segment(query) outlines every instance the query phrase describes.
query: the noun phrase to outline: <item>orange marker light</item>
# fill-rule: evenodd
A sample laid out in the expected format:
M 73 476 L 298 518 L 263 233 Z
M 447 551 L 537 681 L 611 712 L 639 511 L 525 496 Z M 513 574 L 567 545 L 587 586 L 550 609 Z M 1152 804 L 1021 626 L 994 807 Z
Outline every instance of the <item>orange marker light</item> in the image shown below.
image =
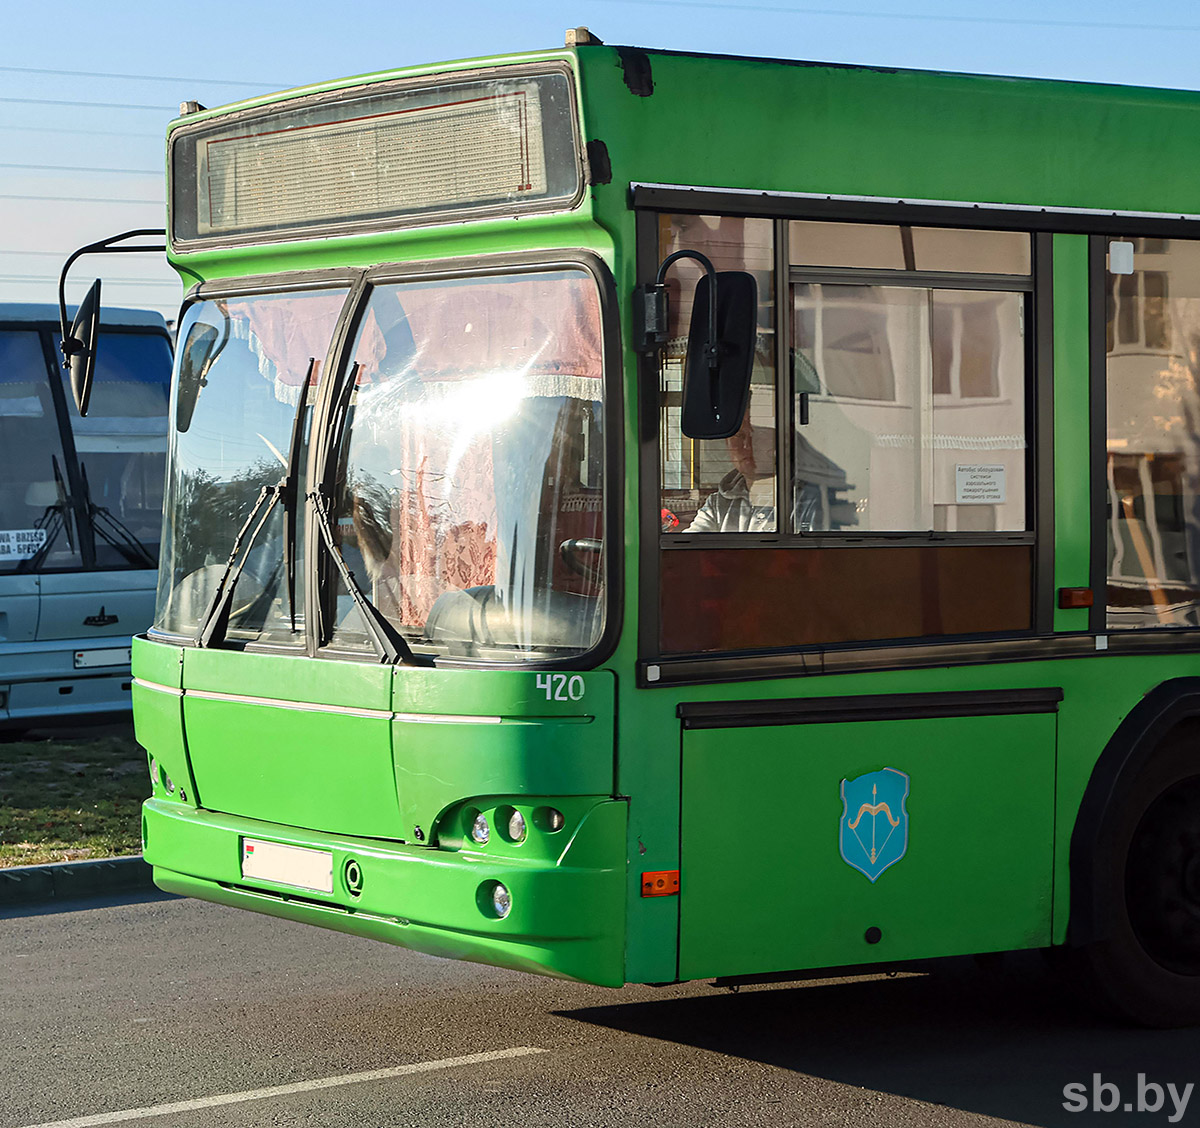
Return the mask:
M 646 872 L 642 874 L 642 885 L 641 892 L 643 897 L 654 897 L 678 895 L 680 888 L 680 870 L 660 871 Z
M 1058 605 L 1060 609 L 1081 609 L 1092 608 L 1094 601 L 1092 588 L 1078 588 L 1064 587 L 1059 589 L 1058 596 Z

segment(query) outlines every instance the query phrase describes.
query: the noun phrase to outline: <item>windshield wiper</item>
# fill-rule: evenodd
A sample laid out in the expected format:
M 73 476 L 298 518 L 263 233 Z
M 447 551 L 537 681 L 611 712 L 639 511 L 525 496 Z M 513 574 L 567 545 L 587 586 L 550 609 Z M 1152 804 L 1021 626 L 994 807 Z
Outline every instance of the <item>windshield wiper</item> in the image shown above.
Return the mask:
M 282 483 L 272 486 L 262 486 L 258 497 L 247 518 L 236 534 L 231 552 L 225 566 L 219 583 L 195 637 L 198 645 L 202 647 L 209 647 L 215 638 L 218 642 L 225 637 L 235 586 L 243 570 L 251 548 L 280 498 Z M 250 535 L 246 548 L 246 553 L 238 559 L 247 532 L 265 506 L 265 511 Z
M 275 485 L 262 487 L 253 508 L 238 532 L 214 596 L 196 634 L 196 642 L 203 648 L 225 639 L 235 588 L 255 541 L 277 504 L 281 502 L 285 505 L 283 548 L 292 631 L 295 631 L 295 545 L 298 464 L 309 385 L 317 359 L 311 358 L 303 381 L 293 422 L 287 464 L 283 478 Z M 261 510 L 262 515 L 246 543 L 245 554 L 240 550 L 247 533 Z
M 92 499 L 85 465 L 81 460 L 79 465 L 85 505 L 93 533 L 99 536 L 124 556 L 130 563 L 143 565 L 150 568 L 158 567 L 154 556 L 127 526 L 111 513 L 108 508 L 96 505 Z M 114 532 L 107 531 L 97 518 L 103 518 L 112 528 Z
M 431 667 L 435 664 L 432 658 L 415 653 L 405 638 L 364 594 L 334 539 L 332 523 L 325 498 L 320 490 L 314 490 L 309 495 L 323 541 L 347 590 L 360 613 L 369 633 L 382 656 L 389 663 L 399 662 L 405 665 Z

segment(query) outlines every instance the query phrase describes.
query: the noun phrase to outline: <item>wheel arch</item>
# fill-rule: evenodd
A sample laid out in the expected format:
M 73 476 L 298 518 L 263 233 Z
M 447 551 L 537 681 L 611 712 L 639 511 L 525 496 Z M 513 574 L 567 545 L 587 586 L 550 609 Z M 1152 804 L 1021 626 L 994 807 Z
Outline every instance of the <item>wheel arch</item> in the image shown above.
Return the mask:
M 1200 722 L 1200 676 L 1167 680 L 1149 691 L 1121 722 L 1095 764 L 1079 807 L 1071 836 L 1069 857 L 1070 893 L 1067 944 L 1075 947 L 1105 939 L 1106 921 L 1111 920 L 1111 894 L 1106 891 L 1102 876 L 1114 861 L 1111 842 L 1106 841 L 1106 826 L 1123 790 L 1154 757 L 1169 735 L 1190 721 Z M 1200 775 L 1200 753 L 1196 761 Z

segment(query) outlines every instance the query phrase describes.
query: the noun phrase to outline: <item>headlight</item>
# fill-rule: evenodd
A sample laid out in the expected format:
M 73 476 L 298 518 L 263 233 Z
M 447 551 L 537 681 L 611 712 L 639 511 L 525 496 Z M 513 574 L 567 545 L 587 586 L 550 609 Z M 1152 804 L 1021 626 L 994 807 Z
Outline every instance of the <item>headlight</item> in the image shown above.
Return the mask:
M 518 843 L 522 841 L 526 834 L 526 823 L 524 817 L 520 811 L 514 810 L 508 819 L 508 835 L 510 840 L 514 843 Z
M 470 834 L 473 841 L 480 845 L 485 845 L 489 841 L 490 835 L 490 829 L 486 815 L 481 813 L 475 819 L 472 826 Z

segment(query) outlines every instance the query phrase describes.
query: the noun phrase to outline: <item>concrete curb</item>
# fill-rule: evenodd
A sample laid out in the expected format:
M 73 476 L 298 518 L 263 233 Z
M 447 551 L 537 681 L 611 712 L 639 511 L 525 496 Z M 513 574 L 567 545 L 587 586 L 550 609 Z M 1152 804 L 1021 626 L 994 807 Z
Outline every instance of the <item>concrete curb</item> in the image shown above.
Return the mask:
M 138 855 L 110 859 L 88 860 L 46 865 L 0 868 L 0 914 L 7 908 L 43 903 L 68 901 L 120 893 L 154 890 L 151 867 Z

